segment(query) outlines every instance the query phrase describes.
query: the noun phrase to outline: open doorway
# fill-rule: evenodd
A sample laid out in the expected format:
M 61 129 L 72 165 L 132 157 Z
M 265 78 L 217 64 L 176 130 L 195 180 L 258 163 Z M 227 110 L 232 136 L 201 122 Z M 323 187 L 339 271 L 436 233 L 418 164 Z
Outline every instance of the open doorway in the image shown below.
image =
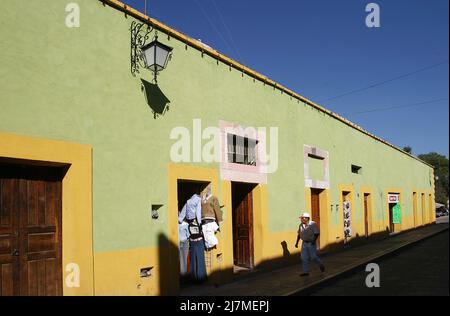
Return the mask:
M 200 195 L 207 189 L 211 182 L 188 180 L 177 180 L 177 185 L 178 215 L 186 203 L 194 194 Z M 180 286 L 185 287 L 192 284 L 190 276 L 190 262 L 189 241 L 181 238 L 181 228 L 179 231 L 179 238 L 178 246 L 179 248 L 178 257 L 180 264 Z
M 396 204 L 397 203 L 389 203 L 389 231 L 390 233 L 394 233 L 395 231 L 395 225 L 393 221 L 393 209 Z
M 414 191 L 413 194 L 413 209 L 414 223 L 414 227 L 418 227 L 419 220 L 418 217 L 418 201 L 417 192 Z
M 391 234 L 396 232 L 397 225 L 400 224 L 400 215 L 401 215 L 399 211 L 400 209 L 400 194 L 398 193 L 389 193 L 388 196 L 389 219 L 389 231 Z
M 235 273 L 252 270 L 254 267 L 254 256 L 253 233 L 253 196 L 252 191 L 257 185 L 248 183 L 232 182 L 232 215 L 233 237 L 233 248 L 234 270 Z

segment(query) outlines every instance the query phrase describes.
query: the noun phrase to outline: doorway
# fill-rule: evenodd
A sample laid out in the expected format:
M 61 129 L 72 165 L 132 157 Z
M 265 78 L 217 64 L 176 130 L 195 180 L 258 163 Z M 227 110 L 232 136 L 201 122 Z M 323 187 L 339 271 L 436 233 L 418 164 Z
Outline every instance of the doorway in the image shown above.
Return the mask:
M 65 172 L 65 168 L 37 166 L 7 163 L 0 163 L 0 295 L 40 296 L 57 295 L 62 295 L 62 182 Z
M 178 179 L 177 182 L 177 191 L 178 211 L 178 215 L 186 203 L 191 197 L 195 194 L 201 195 L 204 191 L 210 184 L 210 182 L 189 180 L 182 180 Z M 192 284 L 191 278 L 189 277 L 190 273 L 190 262 L 189 241 L 181 242 L 179 238 L 178 247 L 178 257 L 180 264 L 180 286 L 185 287 Z
M 234 268 L 235 272 L 240 272 L 243 270 L 250 270 L 254 268 L 254 252 L 253 229 L 253 196 L 252 191 L 256 186 L 255 184 L 236 182 L 232 182 L 231 186 L 232 192 L 232 217 L 233 239 L 233 254 Z
M 320 194 L 324 191 L 321 189 L 311 189 L 311 220 L 315 222 L 320 232 Z M 319 238 L 317 240 L 317 245 L 318 249 L 320 249 L 321 241 L 321 237 L 319 234 Z
M 389 203 L 389 231 L 390 233 L 394 233 L 395 231 L 395 224 L 393 222 L 393 210 L 394 206 L 398 203 Z
M 422 221 L 422 225 L 426 225 L 426 216 L 425 195 L 424 193 L 421 193 L 421 208 L 422 214 L 421 212 Z
M 419 220 L 418 217 L 418 207 L 417 192 L 413 192 L 413 211 L 414 223 L 414 227 L 418 227 Z
M 370 194 L 366 193 L 364 193 L 364 221 L 365 233 L 365 237 L 368 238 L 369 236 L 369 217 L 370 219 L 369 210 L 369 204 Z

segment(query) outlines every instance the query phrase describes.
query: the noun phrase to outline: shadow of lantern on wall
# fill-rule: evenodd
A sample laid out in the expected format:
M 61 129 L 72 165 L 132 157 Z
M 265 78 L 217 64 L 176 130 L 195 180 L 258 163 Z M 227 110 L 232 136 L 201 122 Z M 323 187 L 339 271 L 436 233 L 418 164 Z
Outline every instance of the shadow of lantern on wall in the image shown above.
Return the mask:
M 144 95 L 147 103 L 152 110 L 155 120 L 159 116 L 163 115 L 169 110 L 169 106 L 170 100 L 166 97 L 157 84 L 154 84 L 143 79 L 141 79 L 141 88 Z

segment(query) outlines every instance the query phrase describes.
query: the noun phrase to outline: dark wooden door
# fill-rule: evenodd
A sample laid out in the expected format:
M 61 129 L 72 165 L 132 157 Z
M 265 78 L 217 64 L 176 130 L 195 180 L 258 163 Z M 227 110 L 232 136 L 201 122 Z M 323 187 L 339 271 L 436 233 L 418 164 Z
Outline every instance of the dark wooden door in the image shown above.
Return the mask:
M 253 251 L 253 206 L 252 191 L 248 186 L 242 185 L 238 185 L 234 187 L 233 202 L 233 246 L 234 264 L 238 266 L 249 268 L 253 268 L 254 264 Z
M 320 194 L 322 190 L 312 189 L 311 192 L 311 220 L 315 222 L 316 223 L 318 228 L 320 229 Z M 320 234 L 317 240 L 317 245 L 320 249 Z
M 27 166 L 12 164 L 0 164 L 0 285 L 1 295 L 62 295 L 62 228 L 61 208 L 62 170 L 58 168 Z
M 20 291 L 19 276 L 19 257 L 13 254 L 14 250 L 19 248 L 18 228 L 19 200 L 19 179 L 14 179 L 4 178 L 0 175 L 0 295 L 4 296 L 19 295 Z
M 417 196 L 417 192 L 413 192 L 413 209 L 414 223 L 414 227 L 417 227 L 418 225 L 418 205 Z
M 368 194 L 364 194 L 364 214 L 365 232 L 365 237 L 368 238 L 369 236 L 369 224 L 368 207 L 368 202 L 369 196 Z
M 395 232 L 395 226 L 393 222 L 393 207 L 396 205 L 391 203 L 389 205 L 389 229 L 391 233 L 394 232 Z

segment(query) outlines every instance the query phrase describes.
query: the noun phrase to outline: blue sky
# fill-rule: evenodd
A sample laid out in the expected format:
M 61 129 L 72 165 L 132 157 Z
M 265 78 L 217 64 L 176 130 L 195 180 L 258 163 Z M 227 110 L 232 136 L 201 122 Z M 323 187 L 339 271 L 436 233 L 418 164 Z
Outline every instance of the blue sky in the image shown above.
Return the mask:
M 173 0 L 147 0 L 147 14 L 183 33 L 202 41 L 219 51 L 354 122 L 369 131 L 399 147 L 410 145 L 415 155 L 433 151 L 449 156 L 449 33 L 449 0 L 387 0 L 373 1 L 351 0 Z M 367 28 L 365 22 L 366 17 L 365 6 L 372 1 L 380 6 L 380 28 Z M 144 11 L 144 0 L 121 0 L 140 11 Z

